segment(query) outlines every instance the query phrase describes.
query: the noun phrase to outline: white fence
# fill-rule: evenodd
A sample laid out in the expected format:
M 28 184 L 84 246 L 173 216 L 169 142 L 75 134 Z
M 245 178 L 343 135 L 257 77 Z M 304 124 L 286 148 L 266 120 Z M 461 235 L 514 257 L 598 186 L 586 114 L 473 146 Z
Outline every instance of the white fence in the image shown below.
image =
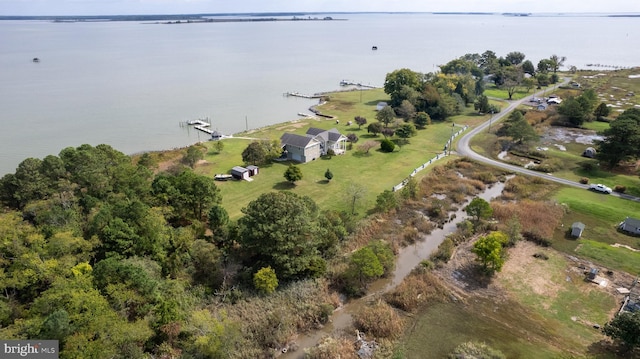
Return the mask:
M 438 154 L 433 158 L 424 163 L 420 166 L 414 169 L 411 174 L 400 183 L 392 188 L 393 192 L 397 191 L 403 188 L 408 182 L 410 177 L 414 177 L 417 173 L 441 158 L 446 157 L 447 155 L 447 150 L 449 150 L 452 145 L 454 139 L 469 127 L 465 125 L 458 131 L 453 134 L 446 144 L 445 150 L 441 153 Z

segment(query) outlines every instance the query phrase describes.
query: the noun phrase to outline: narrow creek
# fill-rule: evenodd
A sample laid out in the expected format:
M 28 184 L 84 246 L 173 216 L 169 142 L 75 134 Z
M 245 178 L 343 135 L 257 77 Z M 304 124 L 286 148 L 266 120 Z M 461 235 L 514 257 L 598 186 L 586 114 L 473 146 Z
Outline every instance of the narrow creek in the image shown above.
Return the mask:
M 374 295 L 383 294 L 393 289 L 402 282 L 407 275 L 424 260 L 429 258 L 432 253 L 448 235 L 455 232 L 458 224 L 467 218 L 464 208 L 472 200 L 470 199 L 458 208 L 452 221 L 447 223 L 441 228 L 434 229 L 431 233 L 412 245 L 402 248 L 396 257 L 396 265 L 393 273 L 389 277 L 376 281 L 369 286 L 368 294 L 363 297 L 347 302 L 333 313 L 324 327 L 299 336 L 295 342 L 297 350 L 282 354 L 279 358 L 288 359 L 304 359 L 306 348 L 310 348 L 318 344 L 323 337 L 338 334 L 350 328 L 352 324 L 352 313 L 356 312 L 367 303 L 367 299 Z M 488 202 L 500 195 L 505 186 L 505 182 L 497 182 L 477 195 Z

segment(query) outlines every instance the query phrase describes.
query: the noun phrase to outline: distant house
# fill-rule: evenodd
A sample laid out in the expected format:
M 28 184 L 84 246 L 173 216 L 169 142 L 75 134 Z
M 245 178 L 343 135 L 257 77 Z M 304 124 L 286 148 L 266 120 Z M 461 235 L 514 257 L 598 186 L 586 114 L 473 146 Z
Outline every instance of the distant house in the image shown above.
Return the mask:
M 638 235 L 640 235 L 640 220 L 635 218 L 627 217 L 624 221 L 620 223 L 619 228 L 623 231 L 633 234 Z
M 541 104 L 543 103 L 539 104 L 538 104 L 536 108 L 539 111 L 543 111 L 547 110 L 548 106 L 547 104 Z
M 312 138 L 319 141 L 322 155 L 326 155 L 330 149 L 336 154 L 343 154 L 346 150 L 347 137 L 343 135 L 335 128 L 329 130 L 325 130 L 311 127 L 306 133 L 306 137 Z
M 248 180 L 250 176 L 250 173 L 248 169 L 240 166 L 234 166 L 231 171 L 231 175 L 235 178 L 241 180 Z
M 576 222 L 572 224 L 571 229 L 571 236 L 576 238 L 580 238 L 585 228 L 585 224 L 584 224 L 580 222 Z
M 388 106 L 387 102 L 379 102 L 376 107 L 376 111 L 380 111 L 381 110 L 385 107 Z
M 317 139 L 305 136 L 298 135 L 296 134 L 286 133 L 281 136 L 281 140 L 283 151 L 283 155 L 286 159 L 298 162 L 305 163 L 309 162 L 318 158 L 321 156 L 321 143 Z

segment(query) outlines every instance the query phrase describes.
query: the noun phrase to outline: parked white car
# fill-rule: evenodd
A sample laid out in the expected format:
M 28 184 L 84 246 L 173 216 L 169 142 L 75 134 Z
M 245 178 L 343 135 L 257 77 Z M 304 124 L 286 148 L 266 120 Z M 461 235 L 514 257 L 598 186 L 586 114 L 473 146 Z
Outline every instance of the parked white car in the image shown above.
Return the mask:
M 591 184 L 589 188 L 590 190 L 597 191 L 603 193 L 610 194 L 612 193 L 612 189 L 602 184 Z

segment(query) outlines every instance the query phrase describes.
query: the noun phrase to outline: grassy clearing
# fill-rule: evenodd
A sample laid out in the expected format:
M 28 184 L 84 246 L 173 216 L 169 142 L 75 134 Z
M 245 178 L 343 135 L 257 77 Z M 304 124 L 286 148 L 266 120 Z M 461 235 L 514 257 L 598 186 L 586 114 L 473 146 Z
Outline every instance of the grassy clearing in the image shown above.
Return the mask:
M 355 133 L 360 139 L 348 153 L 328 159 L 319 159 L 300 166 L 304 178 L 292 186 L 282 176 L 289 163 L 273 163 L 260 169 L 260 174 L 254 177 L 252 182 L 240 181 L 218 182 L 223 198 L 223 204 L 232 218 L 238 218 L 241 214 L 240 210 L 261 193 L 276 190 L 288 190 L 313 198 L 321 208 L 343 211 L 351 211 L 350 204 L 346 197 L 346 187 L 353 182 L 366 187 L 366 195 L 358 204 L 356 210 L 361 216 L 375 206 L 375 199 L 378 194 L 401 182 L 416 168 L 442 151 L 445 143 L 453 131 L 451 122 L 435 123 L 418 132 L 417 136 L 410 139 L 410 143 L 398 148 L 392 153 L 384 153 L 375 148 L 365 155 L 355 150 L 359 144 L 370 140 L 379 141 L 383 136 L 374 137 L 366 132 L 366 125 L 360 129 L 354 124 L 348 126 L 346 122 L 359 115 L 367 118 L 369 123 L 375 122 L 375 105 L 386 97 L 382 90 L 346 92 L 331 94 L 330 100 L 320 108 L 324 113 L 336 116 L 340 120 L 338 125 L 335 120 L 319 119 L 302 119 L 235 135 L 265 139 L 279 139 L 284 132 L 289 132 L 304 135 L 309 126 L 325 129 L 336 128 L 344 134 Z M 204 144 L 210 149 L 205 157 L 206 163 L 196 168 L 197 173 L 212 176 L 217 173 L 228 173 L 232 167 L 242 165 L 241 153 L 251 140 L 234 138 L 223 140 L 224 148 L 220 153 L 213 152 L 211 142 Z M 470 108 L 466 115 L 456 117 L 453 121 L 462 124 L 466 123 L 473 124 L 486 120 L 487 116 L 476 116 Z M 329 168 L 334 175 L 331 181 L 324 179 L 324 173 Z M 428 169 L 417 174 L 418 180 L 428 173 Z
M 562 188 L 553 195 L 554 199 L 566 206 L 568 212 L 562 219 L 563 227 L 557 229 L 553 237 L 553 247 L 567 253 L 587 258 L 610 268 L 626 271 L 636 275 L 640 274 L 640 254 L 624 248 L 617 248 L 610 245 L 617 243 L 640 249 L 640 239 L 617 231 L 618 224 L 628 216 L 636 218 L 640 217 L 640 208 L 636 202 L 625 200 L 615 197 L 574 188 Z M 584 223 L 586 227 L 580 240 L 569 239 L 566 234 L 572 223 L 578 221 Z
M 640 252 L 635 252 L 626 248 L 614 247 L 606 243 L 590 240 L 581 239 L 577 248 L 576 251 L 579 255 L 593 260 L 609 268 L 621 270 L 636 276 L 640 275 Z
M 473 291 L 464 303 L 438 303 L 425 308 L 406 333 L 402 344 L 407 358 L 443 358 L 459 344 L 466 341 L 481 341 L 501 351 L 509 358 L 557 358 L 570 353 L 575 356 L 596 355 L 600 358 L 611 357 L 598 352 L 595 344 L 604 338 L 600 332 L 592 327 L 593 323 L 601 324 L 607 321 L 610 313 L 617 305 L 616 299 L 605 291 L 582 280 L 581 273 L 570 271 L 571 266 L 562 254 L 549 249 L 544 249 L 523 241 L 515 249 L 511 249 L 508 262 L 489 286 L 489 295 L 474 295 Z M 548 256 L 548 260 L 535 259 L 531 254 L 542 251 Z
M 485 89 L 484 94 L 486 96 L 492 98 L 504 99 L 508 99 L 508 93 L 506 90 L 498 88 L 494 86 L 492 86 Z M 517 91 L 512 95 L 512 100 L 518 100 L 530 95 L 531 95 L 531 91 L 528 91 L 521 89 Z

